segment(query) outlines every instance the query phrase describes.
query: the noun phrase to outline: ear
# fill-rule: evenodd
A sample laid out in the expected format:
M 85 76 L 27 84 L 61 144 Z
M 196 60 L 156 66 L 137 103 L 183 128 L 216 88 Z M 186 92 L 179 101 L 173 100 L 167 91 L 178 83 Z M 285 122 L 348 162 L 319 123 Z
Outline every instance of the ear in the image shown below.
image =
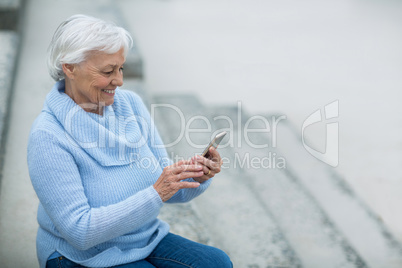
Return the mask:
M 74 79 L 76 68 L 77 67 L 73 64 L 62 64 L 62 68 L 64 73 L 65 73 L 66 77 L 68 77 L 70 79 Z

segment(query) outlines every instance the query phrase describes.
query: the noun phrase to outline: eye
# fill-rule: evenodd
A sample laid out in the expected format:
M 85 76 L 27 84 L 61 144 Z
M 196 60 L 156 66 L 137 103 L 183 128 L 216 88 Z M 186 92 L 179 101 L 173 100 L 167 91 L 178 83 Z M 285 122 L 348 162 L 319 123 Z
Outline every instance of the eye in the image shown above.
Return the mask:
M 122 67 L 118 70 L 121 72 L 123 72 L 124 68 Z
M 104 74 L 109 75 L 110 75 L 114 72 L 112 71 L 108 71 L 110 72 L 104 72 Z

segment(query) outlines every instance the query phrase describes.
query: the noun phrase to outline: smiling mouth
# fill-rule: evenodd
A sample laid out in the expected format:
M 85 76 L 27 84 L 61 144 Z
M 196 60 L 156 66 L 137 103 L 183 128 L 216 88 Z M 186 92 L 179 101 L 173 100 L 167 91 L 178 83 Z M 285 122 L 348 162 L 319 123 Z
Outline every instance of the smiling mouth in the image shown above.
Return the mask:
M 111 94 L 114 94 L 115 92 L 115 88 L 114 90 L 110 90 L 102 89 L 101 91 Z

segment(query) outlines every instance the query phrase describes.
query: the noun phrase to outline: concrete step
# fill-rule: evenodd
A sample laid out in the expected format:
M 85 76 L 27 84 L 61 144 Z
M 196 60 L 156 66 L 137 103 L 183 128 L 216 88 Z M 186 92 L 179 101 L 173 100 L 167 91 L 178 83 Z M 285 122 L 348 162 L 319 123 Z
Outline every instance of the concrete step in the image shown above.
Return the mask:
M 20 19 L 22 12 L 22 2 L 19 0 L 0 0 L 0 181 L 1 179 L 1 175 L 5 146 L 6 131 L 8 123 L 8 114 L 11 97 L 12 88 L 14 80 L 20 40 Z
M 20 38 L 19 34 L 15 31 L 9 30 L 0 30 L 0 184 L 2 177 L 2 172 L 4 161 L 5 148 L 6 136 L 9 123 L 8 118 L 9 114 L 11 97 L 12 93 L 12 89 L 14 82 L 14 77 L 16 69 L 16 61 L 17 61 Z
M 301 267 L 301 263 L 269 212 L 262 204 L 256 194 L 248 185 L 246 178 L 247 174 L 242 169 L 226 169 L 217 176 L 208 190 L 191 202 L 202 220 L 203 224 L 212 236 L 213 244 L 225 250 L 230 256 L 236 267 Z M 211 133 L 217 129 L 212 124 L 210 130 L 203 133 L 182 132 L 185 129 L 209 129 L 208 122 L 213 122 L 212 118 L 205 111 L 205 107 L 193 96 L 182 96 L 154 96 L 154 102 L 162 106 L 156 108 L 154 114 L 157 125 L 165 144 L 169 145 L 167 149 L 172 153 L 173 158 L 185 159 L 202 151 L 211 138 Z M 232 148 L 220 148 L 221 155 L 233 155 Z
M 237 107 L 205 107 L 194 95 L 177 95 L 175 96 L 157 96 L 152 99 L 161 105 L 155 115 L 155 119 L 166 144 L 171 144 L 168 150 L 181 158 L 186 158 L 200 152 L 216 130 L 231 130 L 232 136 L 225 138 L 219 149 L 222 156 L 226 158 L 223 172 L 217 176 L 208 191 L 193 201 L 194 205 L 209 230 L 218 240 L 216 244 L 227 250 L 239 267 L 253 266 L 258 267 L 287 265 L 289 266 L 324 267 L 402 267 L 400 244 L 376 215 L 353 191 L 344 179 L 332 168 L 316 159 L 305 150 L 293 126 L 285 120 L 279 123 L 275 133 L 248 133 L 246 138 L 244 132 L 245 124 L 251 129 L 266 129 L 266 122 L 273 126 L 272 119 L 279 119 L 274 115 L 258 116 L 248 122 L 251 117 Z M 268 254 L 256 254 L 256 248 Z M 190 132 L 198 127 L 200 133 Z M 254 148 L 265 144 L 267 148 Z M 290 255 L 282 254 L 289 249 Z M 281 238 L 273 242 L 272 237 Z M 265 234 L 265 239 L 261 239 L 261 234 Z
M 8 30 L 16 32 L 19 30 L 19 22 L 20 16 L 21 14 L 20 9 L 23 4 L 22 1 L 24 0 L 0 0 L 0 30 Z
M 222 156 L 226 158 L 223 172 L 217 176 L 208 191 L 193 201 L 193 207 L 197 212 L 218 245 L 229 253 L 239 267 L 293 266 L 318 267 L 386 267 L 401 267 L 401 247 L 377 216 L 354 193 L 343 178 L 330 167 L 311 156 L 303 147 L 301 141 L 293 127 L 285 120 L 278 124 L 276 132 L 262 133 L 244 132 L 245 124 L 250 129 L 265 129 L 267 122 L 273 127 L 272 119 L 279 118 L 274 115 L 258 116 L 247 122 L 252 117 L 237 107 L 205 107 L 194 95 L 154 96 L 153 101 L 159 104 L 154 114 L 157 124 L 168 150 L 180 159 L 189 157 L 196 153 L 200 153 L 215 131 L 220 130 L 232 131 L 233 135 L 224 139 L 219 150 Z M 255 148 L 259 146 L 267 145 L 266 148 Z M 198 133 L 190 131 L 198 128 Z
M 287 171 L 289 176 L 293 177 L 297 176 L 299 182 L 314 198 L 320 205 L 337 228 L 346 238 L 348 242 L 363 259 L 368 266 L 373 267 L 402 267 L 402 248 L 400 242 L 396 240 L 392 234 L 373 210 L 368 207 L 362 199 L 360 199 L 342 176 L 329 166 L 318 160 L 308 153 L 303 146 L 300 132 L 285 121 L 283 127 L 278 128 L 278 142 L 277 147 L 286 158 L 288 163 Z
M 192 202 L 188 203 L 176 204 L 167 204 L 163 206 L 159 215 L 159 218 L 169 223 L 170 227 L 170 232 L 180 235 L 191 240 L 199 242 L 207 245 L 216 246 L 209 231 L 208 226 L 204 224 L 202 217 L 197 211 Z
M 5 130 L 6 121 L 9 107 L 11 90 L 13 83 L 14 74 L 17 55 L 17 51 L 19 40 L 20 40 L 18 35 L 16 32 L 8 30 L 2 30 L 0 33 L 0 92 L 0 133 L 3 133 Z M 3 137 L 5 135 L 0 135 L 0 144 L 2 143 Z
M 248 185 L 253 191 L 263 206 L 270 212 L 274 219 L 305 267 L 366 267 L 365 262 L 349 244 L 347 240 L 332 222 L 320 205 L 295 176 L 289 176 L 287 169 L 290 163 L 276 148 L 272 147 L 273 139 L 272 132 L 256 132 L 267 128 L 267 123 L 273 127 L 272 117 L 250 116 L 243 112 L 237 107 L 218 108 L 212 109 L 214 117 L 225 115 L 233 124 L 234 132 L 234 147 L 232 152 L 235 157 L 230 168 L 237 169 L 243 169 L 247 175 L 246 180 Z M 218 120 L 217 127 L 223 129 L 229 127 L 226 120 Z M 245 124 L 252 132 L 244 132 Z

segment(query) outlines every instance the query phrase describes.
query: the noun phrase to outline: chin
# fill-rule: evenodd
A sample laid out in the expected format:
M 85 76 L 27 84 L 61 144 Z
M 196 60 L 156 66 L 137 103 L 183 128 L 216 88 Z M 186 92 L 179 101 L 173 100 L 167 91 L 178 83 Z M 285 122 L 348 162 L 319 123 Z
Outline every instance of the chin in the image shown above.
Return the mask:
M 105 106 L 109 106 L 113 104 L 114 103 L 114 99 L 107 101 L 105 101 Z

